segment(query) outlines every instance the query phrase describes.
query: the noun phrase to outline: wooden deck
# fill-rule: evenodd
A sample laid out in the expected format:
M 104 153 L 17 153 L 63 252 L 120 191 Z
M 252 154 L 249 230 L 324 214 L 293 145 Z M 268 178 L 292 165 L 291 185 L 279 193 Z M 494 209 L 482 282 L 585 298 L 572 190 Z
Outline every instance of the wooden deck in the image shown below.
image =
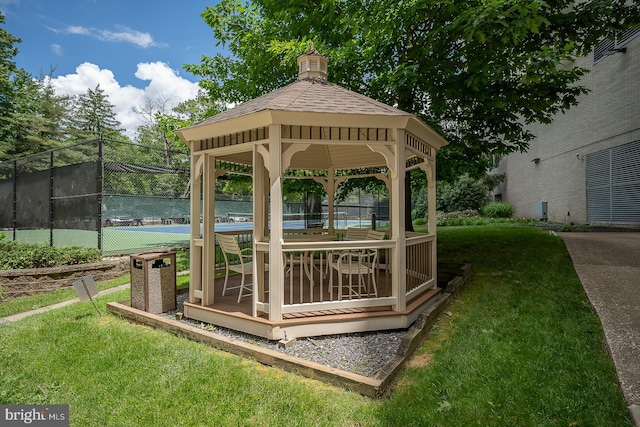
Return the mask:
M 265 313 L 258 313 L 258 317 L 252 317 L 251 296 L 243 296 L 241 302 L 237 303 L 238 290 L 229 291 L 222 297 L 223 276 L 215 279 L 214 294 L 214 304 L 206 306 L 184 302 L 184 315 L 189 318 L 249 333 L 270 339 L 277 339 L 367 331 L 407 328 L 429 304 L 432 299 L 440 294 L 440 289 L 436 287 L 427 291 L 407 304 L 406 310 L 400 312 L 392 310 L 392 306 L 359 307 L 284 314 L 282 320 L 270 321 Z M 336 292 L 329 289 L 330 279 L 317 271 L 314 275 L 314 286 L 311 287 L 307 276 L 300 269 L 294 269 L 293 273 L 285 276 L 284 301 L 300 301 L 307 302 L 330 301 L 330 295 L 335 296 Z M 391 294 L 391 277 L 383 270 L 377 275 L 378 296 L 384 297 Z M 239 284 L 240 275 L 230 275 L 228 287 Z M 338 285 L 337 276 L 334 274 L 333 285 Z M 302 291 L 303 299 L 299 299 Z M 268 287 L 268 276 L 266 280 Z

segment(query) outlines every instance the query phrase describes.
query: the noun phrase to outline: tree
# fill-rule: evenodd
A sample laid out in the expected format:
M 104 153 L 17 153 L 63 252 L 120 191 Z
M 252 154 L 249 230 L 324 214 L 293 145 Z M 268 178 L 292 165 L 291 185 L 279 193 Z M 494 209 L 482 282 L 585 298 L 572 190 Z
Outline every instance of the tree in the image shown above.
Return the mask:
M 78 96 L 75 101 L 75 105 L 69 125 L 68 131 L 76 141 L 87 139 L 96 138 L 101 135 L 107 138 L 118 139 L 126 139 L 122 133 L 123 129 L 120 128 L 120 123 L 116 118 L 114 110 L 115 106 L 109 101 L 108 97 L 98 84 L 95 89 L 87 89 L 87 92 Z
M 43 77 L 39 79 L 34 78 L 23 69 L 17 67 L 13 59 L 18 52 L 16 45 L 21 40 L 0 27 L 0 160 L 7 160 L 13 158 L 36 153 L 61 145 L 65 138 L 62 128 L 67 112 L 67 98 L 56 95 L 48 80 Z M 0 11 L 0 23 L 5 24 L 4 16 Z
M 172 98 L 168 97 L 149 98 L 138 113 L 145 123 L 138 127 L 134 144 L 117 144 L 107 141 L 104 145 L 105 158 L 112 162 L 121 162 L 129 165 L 134 172 L 128 173 L 110 173 L 105 176 L 105 191 L 115 194 L 132 194 L 181 196 L 188 186 L 189 157 L 186 146 L 174 134 L 175 130 L 192 124 L 218 112 L 215 104 L 210 102 L 208 97 L 200 95 L 194 99 L 186 101 L 172 109 L 168 108 Z
M 14 45 L 22 41 L 8 32 L 4 28 L 0 28 L 0 160 L 5 160 L 23 155 L 35 153 L 53 145 L 46 121 L 50 117 L 46 117 L 45 108 L 46 87 L 41 83 L 35 80 L 24 70 L 17 67 L 13 59 L 18 54 L 18 48 Z M 0 12 L 0 25 L 5 23 L 4 15 Z
M 12 35 L 3 28 L 0 28 L 0 115 L 6 117 L 11 111 L 11 104 L 14 98 L 13 83 L 12 78 L 14 74 L 18 69 L 14 61 L 14 57 L 18 54 L 18 49 L 15 44 L 20 43 L 21 39 Z M 4 14 L 0 10 L 0 24 L 5 24 L 5 19 Z
M 443 135 L 451 144 L 440 152 L 439 176 L 450 180 L 466 171 L 477 177 L 485 170 L 490 156 L 526 150 L 533 136 L 526 125 L 535 122 L 549 123 L 554 115 L 571 107 L 586 90 L 575 82 L 586 72 L 573 64 L 574 57 L 587 54 L 601 38 L 638 24 L 640 20 L 639 4 L 625 0 L 553 1 L 472 0 L 463 2 L 426 0 L 317 0 L 255 0 L 243 4 L 241 0 L 222 0 L 218 5 L 206 8 L 201 17 L 213 28 L 215 38 L 229 53 L 202 57 L 201 63 L 184 65 L 186 69 L 202 78 L 201 84 L 212 98 L 228 103 L 246 101 L 291 82 L 296 76 L 295 57 L 308 50 L 311 40 L 331 60 L 329 80 L 373 98 L 417 115 Z
M 172 150 L 186 151 L 188 147 L 175 135 L 174 131 L 181 128 L 201 121 L 222 111 L 222 106 L 210 100 L 202 91 L 195 98 L 180 103 L 169 112 L 167 106 L 170 99 L 166 98 L 152 100 L 148 99 L 144 108 L 138 112 L 143 118 L 145 124 L 139 127 L 136 141 L 141 145 L 161 147 L 165 154 L 164 163 L 169 166 L 172 162 L 171 155 Z
M 13 77 L 14 89 L 14 99 L 11 110 L 8 115 L 2 118 L 2 131 L 4 146 L 4 154 L 6 159 L 19 157 L 37 153 L 61 146 L 67 138 L 63 125 L 68 116 L 68 105 L 69 97 L 57 95 L 50 83 L 49 79 L 35 79 L 23 70 L 18 70 Z

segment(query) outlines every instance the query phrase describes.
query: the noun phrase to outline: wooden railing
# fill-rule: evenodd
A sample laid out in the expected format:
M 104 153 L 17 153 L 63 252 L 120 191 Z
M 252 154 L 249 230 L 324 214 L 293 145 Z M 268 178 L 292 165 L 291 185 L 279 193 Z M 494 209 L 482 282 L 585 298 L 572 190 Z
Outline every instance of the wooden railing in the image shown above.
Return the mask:
M 430 234 L 408 233 L 406 241 L 406 294 L 408 300 L 420 294 L 426 289 L 433 287 L 436 283 L 433 265 L 434 255 L 433 251 L 435 239 L 435 235 Z
M 383 251 L 395 247 L 395 241 L 387 240 L 371 240 L 367 241 L 330 241 L 310 242 L 306 241 L 286 242 L 282 243 L 283 260 L 286 260 L 283 271 L 285 300 L 282 309 L 283 314 L 381 306 L 394 305 L 397 299 L 387 294 L 377 296 L 363 293 L 340 298 L 340 293 L 336 291 L 337 281 L 335 277 L 331 278 L 334 273 L 328 263 L 331 257 L 344 251 L 373 250 Z M 267 308 L 268 301 L 268 295 L 264 301 L 257 301 L 261 308 Z M 256 245 L 258 251 L 268 249 L 265 244 Z
M 286 230 L 285 240 L 282 244 L 283 268 L 282 272 L 284 303 L 282 307 L 282 314 L 306 313 L 320 311 L 383 306 L 396 306 L 398 297 L 392 294 L 391 273 L 393 266 L 388 263 L 397 243 L 393 240 L 325 241 L 306 241 L 286 240 L 287 236 L 306 234 L 305 230 Z M 346 296 L 337 292 L 336 272 L 331 268 L 330 260 L 342 251 L 374 250 L 378 252 L 378 263 L 376 267 L 377 283 L 383 283 L 387 286 L 378 286 L 378 296 L 368 293 L 359 293 Z M 418 233 L 408 233 L 406 239 L 406 301 L 411 300 L 436 284 L 433 265 L 435 236 Z M 252 233 L 244 232 L 225 232 L 237 236 L 241 247 L 250 246 L 253 239 Z M 257 296 L 257 307 L 259 311 L 269 311 L 269 293 Z M 257 252 L 263 252 L 268 260 L 269 243 L 259 241 L 255 246 Z M 224 260 L 216 247 L 216 269 L 224 269 Z M 384 281 L 379 280 L 384 275 Z

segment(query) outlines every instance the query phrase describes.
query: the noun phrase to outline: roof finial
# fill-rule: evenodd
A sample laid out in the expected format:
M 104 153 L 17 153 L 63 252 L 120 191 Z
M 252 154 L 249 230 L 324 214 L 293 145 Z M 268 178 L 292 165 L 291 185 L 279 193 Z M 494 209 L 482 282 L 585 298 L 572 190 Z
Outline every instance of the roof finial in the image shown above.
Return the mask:
M 327 72 L 328 68 L 328 59 L 317 51 L 314 42 L 312 42 L 309 51 L 303 55 L 299 56 L 297 60 L 299 68 L 298 78 L 299 80 L 308 79 L 320 79 L 326 81 L 328 74 Z

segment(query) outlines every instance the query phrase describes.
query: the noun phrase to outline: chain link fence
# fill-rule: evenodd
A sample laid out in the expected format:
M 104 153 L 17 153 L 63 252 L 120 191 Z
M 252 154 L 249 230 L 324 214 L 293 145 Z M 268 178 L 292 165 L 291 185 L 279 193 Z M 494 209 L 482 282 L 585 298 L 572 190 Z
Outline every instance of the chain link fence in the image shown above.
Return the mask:
M 137 238 L 119 227 L 141 226 L 172 221 L 188 223 L 189 213 L 188 191 L 189 181 L 189 153 L 142 146 L 126 142 L 104 139 L 96 139 L 0 163 L 0 200 L 7 201 L 0 208 L 0 226 L 7 239 L 31 243 L 43 243 L 55 246 L 79 246 L 100 248 L 104 254 L 130 253 L 164 245 L 171 247 L 186 246 L 188 238 L 181 237 L 146 239 L 142 234 Z
M 0 230 L 4 232 L 6 239 L 30 243 L 42 243 L 54 246 L 77 246 L 99 248 L 104 255 L 127 254 L 152 250 L 188 247 L 190 227 L 190 157 L 188 152 L 136 145 L 131 143 L 105 139 L 96 139 L 0 163 L 0 219 Z M 336 226 L 346 228 L 350 226 L 370 227 L 373 214 L 377 216 L 378 225 L 388 217 L 388 206 L 369 195 L 359 195 L 356 203 L 347 203 L 336 206 Z M 216 220 L 224 230 L 246 230 L 252 227 L 252 198 L 218 194 L 216 198 Z M 284 212 L 288 228 L 306 228 L 311 224 L 327 226 L 327 205 L 314 206 L 312 215 L 308 203 L 285 203 Z
M 99 144 L 78 144 L 62 150 L 55 150 L 0 163 L 0 198 L 3 202 L 0 208 L 0 227 L 4 230 L 7 238 L 32 243 L 47 243 L 65 246 L 76 244 L 82 246 L 99 247 L 99 231 L 100 167 Z

